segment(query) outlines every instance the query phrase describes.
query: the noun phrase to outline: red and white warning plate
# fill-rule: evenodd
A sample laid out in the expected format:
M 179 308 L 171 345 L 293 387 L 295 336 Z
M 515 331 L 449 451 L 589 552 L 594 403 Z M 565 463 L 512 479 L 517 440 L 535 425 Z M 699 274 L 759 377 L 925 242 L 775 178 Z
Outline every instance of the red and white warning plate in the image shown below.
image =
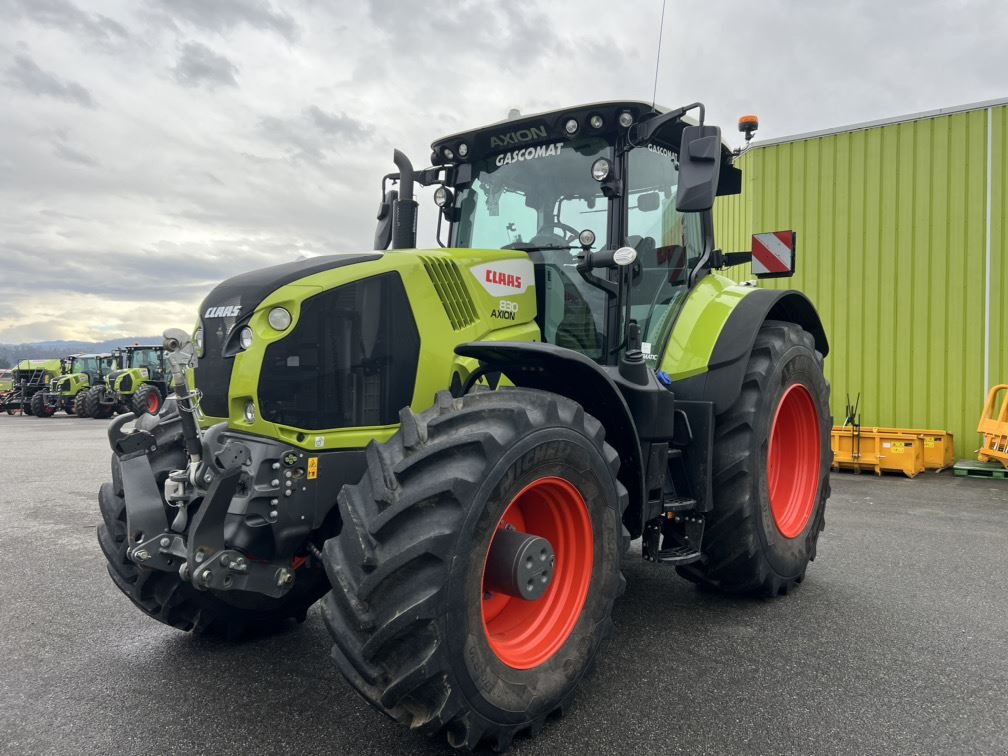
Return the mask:
M 794 273 L 795 265 L 795 233 L 791 231 L 776 231 L 773 232 L 754 234 L 752 238 L 752 258 L 751 262 L 753 274 L 759 277 L 768 277 L 789 276 Z

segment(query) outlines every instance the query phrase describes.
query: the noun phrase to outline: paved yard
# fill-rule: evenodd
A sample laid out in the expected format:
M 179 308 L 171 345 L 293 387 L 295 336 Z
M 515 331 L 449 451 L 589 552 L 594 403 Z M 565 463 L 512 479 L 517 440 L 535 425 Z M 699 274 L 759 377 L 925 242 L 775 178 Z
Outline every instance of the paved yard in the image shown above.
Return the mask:
M 616 609 L 617 636 L 566 718 L 553 721 L 537 740 L 517 739 L 516 754 L 984 753 L 1008 753 L 1008 482 L 957 478 L 929 473 L 912 480 L 837 474 L 817 558 L 798 592 L 778 600 L 729 600 L 699 592 L 669 570 L 630 559 L 628 591 Z M 145 618 L 112 586 L 94 535 L 97 487 L 109 472 L 105 422 L 59 417 L 44 419 L 0 416 L 0 749 L 5 753 L 101 754 L 441 753 L 442 745 L 411 734 L 373 711 L 345 684 L 328 659 L 328 637 L 317 609 L 282 635 L 233 645 L 189 636 Z

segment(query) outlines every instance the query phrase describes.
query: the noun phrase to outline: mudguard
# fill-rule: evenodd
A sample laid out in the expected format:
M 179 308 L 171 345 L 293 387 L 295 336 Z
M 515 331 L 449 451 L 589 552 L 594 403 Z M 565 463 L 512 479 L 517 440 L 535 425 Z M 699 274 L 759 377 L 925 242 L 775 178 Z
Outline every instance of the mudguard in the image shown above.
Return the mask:
M 469 342 L 456 346 L 455 351 L 458 355 L 479 360 L 483 367 L 499 371 L 517 386 L 550 391 L 573 399 L 604 425 L 607 442 L 620 454 L 621 464 L 618 477 L 628 491 L 632 508 L 644 499 L 644 462 L 636 426 L 626 401 L 612 378 L 596 362 L 576 351 L 541 342 Z
M 760 328 L 766 320 L 781 320 L 799 325 L 813 336 L 817 350 L 826 357 L 829 350 L 826 334 L 814 305 L 803 293 L 790 290 L 776 290 L 753 288 L 735 304 L 718 334 L 705 372 L 673 381 L 670 387 L 680 399 L 713 401 L 716 414 L 727 410 L 735 400 L 740 391 L 748 358 Z

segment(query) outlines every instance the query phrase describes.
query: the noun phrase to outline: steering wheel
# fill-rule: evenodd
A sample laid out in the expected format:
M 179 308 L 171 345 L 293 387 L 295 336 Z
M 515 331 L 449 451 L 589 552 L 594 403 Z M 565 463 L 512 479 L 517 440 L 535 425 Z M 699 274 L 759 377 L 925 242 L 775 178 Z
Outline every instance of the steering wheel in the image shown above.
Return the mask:
M 530 241 L 530 243 L 537 244 L 555 244 L 559 246 L 569 245 L 577 240 L 580 232 L 567 224 L 561 222 L 557 220 L 553 220 L 550 224 L 544 225 Z M 553 231 L 558 230 L 565 232 L 563 234 L 558 234 Z M 557 244 L 558 239 L 560 243 Z

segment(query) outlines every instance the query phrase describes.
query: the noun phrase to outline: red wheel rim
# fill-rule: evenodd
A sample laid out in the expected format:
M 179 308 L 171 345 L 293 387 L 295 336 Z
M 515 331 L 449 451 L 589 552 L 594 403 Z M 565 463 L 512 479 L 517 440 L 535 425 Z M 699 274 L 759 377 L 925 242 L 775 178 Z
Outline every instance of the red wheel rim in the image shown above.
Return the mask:
M 150 414 L 155 414 L 158 412 L 160 401 L 160 396 L 156 393 L 152 393 L 148 395 L 147 402 L 147 409 Z
M 820 476 L 821 444 L 818 412 L 811 394 L 805 386 L 795 383 L 785 391 L 778 406 L 771 429 L 768 462 L 768 482 L 771 510 L 777 527 L 785 538 L 795 538 L 803 531 L 814 509 Z
M 594 562 L 594 542 L 592 525 L 587 505 L 577 488 L 567 480 L 556 477 L 545 477 L 530 483 L 513 498 L 497 525 L 497 531 L 509 525 L 520 531 L 536 535 L 549 541 L 555 552 L 556 564 L 552 583 L 540 599 L 532 601 L 499 593 L 491 594 L 483 587 L 482 611 L 484 628 L 490 647 L 501 661 L 512 668 L 529 669 L 543 664 L 559 650 L 571 634 L 586 603 Z M 483 580 L 486 584 L 486 559 L 485 555 Z

